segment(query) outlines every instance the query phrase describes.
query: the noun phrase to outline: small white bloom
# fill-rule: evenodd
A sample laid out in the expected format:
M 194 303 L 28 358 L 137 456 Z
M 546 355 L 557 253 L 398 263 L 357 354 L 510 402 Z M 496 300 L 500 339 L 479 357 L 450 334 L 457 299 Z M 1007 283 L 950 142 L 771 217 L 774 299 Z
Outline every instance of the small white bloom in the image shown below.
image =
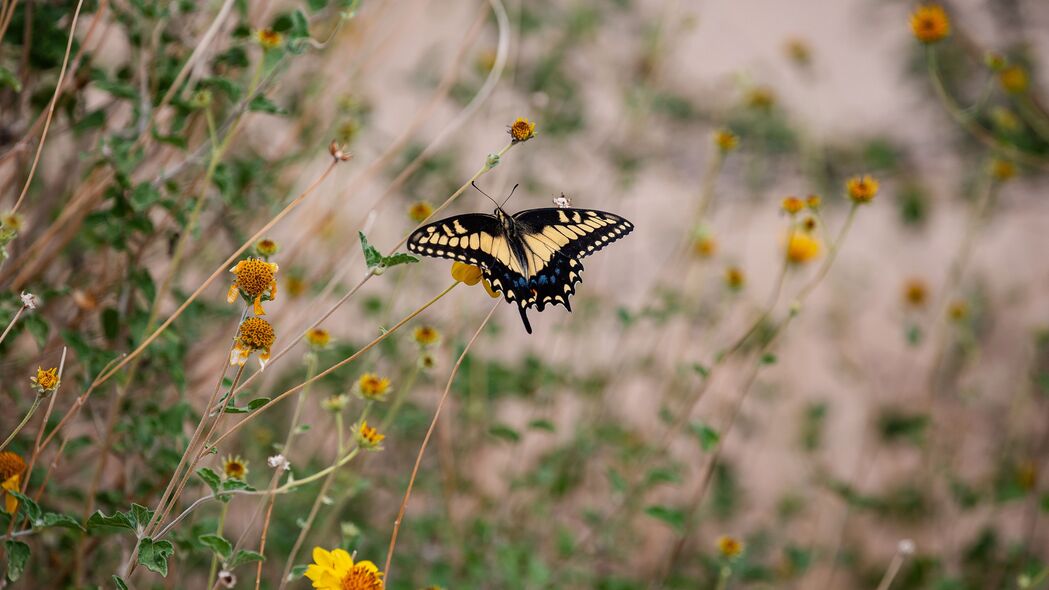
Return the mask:
M 230 571 L 227 570 L 223 570 L 218 573 L 218 580 L 221 585 L 226 588 L 231 588 L 235 587 L 237 580 L 236 576 Z
M 282 471 L 286 470 L 290 467 L 290 463 L 283 455 L 280 454 L 269 457 L 267 460 L 269 467 Z
M 908 556 L 913 555 L 916 549 L 916 546 L 913 540 L 909 539 L 904 539 L 899 541 L 898 546 L 898 551 L 901 555 Z
M 35 310 L 38 304 L 38 301 L 34 295 L 28 292 L 23 291 L 20 296 L 22 302 L 22 306 L 30 310 Z
M 571 202 L 569 198 L 563 193 L 558 197 L 553 199 L 554 205 L 559 208 L 567 208 L 571 206 Z

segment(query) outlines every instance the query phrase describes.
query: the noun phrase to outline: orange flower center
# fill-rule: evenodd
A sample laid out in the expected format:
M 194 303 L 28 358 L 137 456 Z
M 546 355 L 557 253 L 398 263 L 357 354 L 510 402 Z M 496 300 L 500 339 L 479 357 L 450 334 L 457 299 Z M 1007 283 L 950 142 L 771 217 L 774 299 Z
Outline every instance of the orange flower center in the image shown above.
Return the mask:
M 384 585 L 381 579 L 381 573 L 373 571 L 365 566 L 357 564 L 344 576 L 340 582 L 340 586 L 341 590 L 383 590 Z

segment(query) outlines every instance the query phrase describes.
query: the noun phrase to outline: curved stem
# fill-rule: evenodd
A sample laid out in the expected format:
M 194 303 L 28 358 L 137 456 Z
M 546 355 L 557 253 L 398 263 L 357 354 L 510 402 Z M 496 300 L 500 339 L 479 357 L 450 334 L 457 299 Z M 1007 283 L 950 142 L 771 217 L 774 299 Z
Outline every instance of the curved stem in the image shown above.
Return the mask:
M 0 451 L 6 448 L 9 444 L 25 426 L 35 413 L 39 406 L 43 398 L 41 395 L 36 395 L 34 400 L 30 408 L 23 419 L 2 444 L 0 444 Z

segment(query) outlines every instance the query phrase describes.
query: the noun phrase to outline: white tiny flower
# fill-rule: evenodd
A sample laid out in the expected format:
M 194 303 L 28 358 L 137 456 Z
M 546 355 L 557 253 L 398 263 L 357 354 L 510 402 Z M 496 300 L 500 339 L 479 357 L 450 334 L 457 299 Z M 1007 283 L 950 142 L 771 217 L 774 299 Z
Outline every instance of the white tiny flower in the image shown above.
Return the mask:
M 286 470 L 290 467 L 290 463 L 283 455 L 280 454 L 269 457 L 267 460 L 269 467 L 282 471 Z
M 34 295 L 28 292 L 23 291 L 20 296 L 22 302 L 22 306 L 30 310 L 35 310 L 38 304 L 38 301 Z
M 910 539 L 904 539 L 899 541 L 898 546 L 898 551 L 901 555 L 908 556 L 913 555 L 916 549 L 914 541 Z
M 571 206 L 571 200 L 562 193 L 559 197 L 553 199 L 554 205 L 559 208 L 567 208 Z
M 221 570 L 218 575 L 218 581 L 223 587 L 227 588 L 231 588 L 235 587 L 237 580 L 236 576 L 230 571 L 226 570 Z

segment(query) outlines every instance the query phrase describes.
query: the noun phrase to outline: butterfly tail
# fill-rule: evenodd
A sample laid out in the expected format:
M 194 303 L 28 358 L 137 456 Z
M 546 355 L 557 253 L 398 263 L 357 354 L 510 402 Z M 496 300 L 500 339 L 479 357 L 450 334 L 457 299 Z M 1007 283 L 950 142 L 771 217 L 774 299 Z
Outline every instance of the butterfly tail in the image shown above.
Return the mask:
M 526 314 L 526 308 L 518 306 L 524 326 L 528 334 L 532 334 L 532 329 Z

